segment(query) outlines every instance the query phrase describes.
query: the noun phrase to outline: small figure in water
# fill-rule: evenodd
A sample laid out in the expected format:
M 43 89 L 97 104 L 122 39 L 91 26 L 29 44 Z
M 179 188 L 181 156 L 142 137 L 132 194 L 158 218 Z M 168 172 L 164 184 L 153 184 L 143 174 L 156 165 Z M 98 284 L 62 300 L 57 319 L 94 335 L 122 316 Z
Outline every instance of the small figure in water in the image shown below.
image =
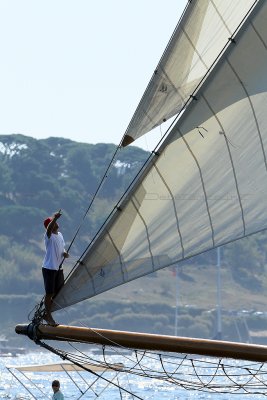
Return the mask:
M 46 253 L 43 262 L 42 269 L 45 291 L 45 298 L 44 302 L 45 306 L 45 313 L 44 318 L 49 325 L 55 326 L 59 325 L 54 320 L 51 314 L 52 300 L 53 296 L 57 293 L 64 283 L 64 277 L 61 265 L 64 259 L 69 257 L 68 253 L 65 250 L 65 244 L 63 236 L 59 231 L 59 226 L 57 222 L 61 215 L 60 210 L 51 217 L 44 219 L 44 225 L 46 232 L 44 238 Z
M 54 392 L 53 397 L 52 395 L 52 400 L 64 400 L 64 396 L 62 392 L 60 390 L 60 382 L 58 380 L 54 380 L 52 383 L 52 388 Z

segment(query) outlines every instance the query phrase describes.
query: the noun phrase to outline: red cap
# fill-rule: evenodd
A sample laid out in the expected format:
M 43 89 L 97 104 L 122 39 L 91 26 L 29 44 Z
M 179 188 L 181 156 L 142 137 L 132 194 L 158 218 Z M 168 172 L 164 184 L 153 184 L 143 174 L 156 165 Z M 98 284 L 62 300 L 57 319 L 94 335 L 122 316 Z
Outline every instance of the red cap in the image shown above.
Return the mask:
M 46 230 L 49 224 L 52 220 L 52 219 L 53 218 L 49 217 L 45 219 L 43 223 L 44 223 L 44 228 L 45 226 Z

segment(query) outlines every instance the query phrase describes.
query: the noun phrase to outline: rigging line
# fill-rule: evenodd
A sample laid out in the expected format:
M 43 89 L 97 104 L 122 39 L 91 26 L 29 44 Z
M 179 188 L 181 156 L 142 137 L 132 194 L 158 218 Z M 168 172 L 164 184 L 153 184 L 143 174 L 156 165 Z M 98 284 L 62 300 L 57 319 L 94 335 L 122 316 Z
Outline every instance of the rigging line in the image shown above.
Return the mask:
M 133 190 L 135 186 L 137 179 L 145 169 L 149 162 L 156 154 L 156 150 L 163 141 L 178 119 L 183 110 L 186 108 L 187 104 L 192 101 L 191 96 L 186 102 L 177 115 L 171 124 L 167 129 L 165 133 L 161 138 L 158 143 L 145 161 L 144 163 L 123 193 L 115 205 L 101 225 L 100 227 L 82 253 L 65 279 L 65 282 L 69 277 L 73 271 L 81 261 L 81 259 L 92 245 L 98 237 L 107 223 L 111 218 L 115 211 L 119 209 L 119 206 L 128 193 L 131 189 Z
M 99 333 L 101 332 L 97 332 L 92 328 L 83 323 L 80 322 L 79 324 L 81 327 L 85 327 L 89 329 L 96 334 L 104 338 L 110 342 L 111 343 L 113 343 L 109 346 L 115 346 L 115 347 L 114 351 L 118 353 L 117 348 L 128 349 L 130 349 L 129 348 L 115 342 L 101 334 Z M 70 320 L 70 316 L 69 313 L 66 309 L 61 307 L 58 303 L 55 302 L 55 303 L 59 308 L 59 310 L 63 310 Z M 70 342 L 68 342 L 71 347 L 75 348 L 75 350 L 80 352 L 82 354 L 87 357 L 86 355 L 79 350 Z M 129 360 L 131 360 L 130 357 Z
M 98 332 L 92 328 L 88 326 L 84 323 L 80 322 L 79 325 L 82 327 L 88 328 L 89 329 L 96 334 L 101 337 L 107 340 L 111 343 L 111 347 L 113 344 L 113 346 L 124 349 L 129 349 L 129 348 L 124 346 L 120 344 L 118 344 L 110 339 L 109 339 L 99 332 Z M 69 319 L 71 319 L 70 314 L 66 308 L 62 308 L 55 300 L 55 304 L 59 307 L 59 310 L 63 310 L 67 315 Z M 69 343 L 71 342 L 68 342 L 69 344 L 77 350 L 74 345 Z
M 219 361 L 217 365 L 217 367 L 213 372 L 213 374 L 209 376 L 210 380 L 208 382 L 204 382 L 203 379 L 203 375 L 198 374 L 197 370 L 194 363 L 194 360 L 191 360 L 191 361 L 195 375 L 201 383 L 203 387 L 210 387 L 211 382 L 216 378 L 218 370 L 219 370 L 221 363 L 222 360 L 220 358 Z
M 83 377 L 83 379 L 87 385 L 89 387 L 85 390 L 84 394 L 80 395 L 80 397 L 76 400 L 80 400 L 89 390 L 90 388 L 93 391 L 96 396 L 94 399 L 97 399 L 95 398 L 100 397 L 101 393 L 109 386 L 109 382 L 98 394 L 92 389 L 93 386 L 100 378 L 97 377 L 90 385 L 87 382 Z M 102 376 L 106 371 L 105 369 L 101 374 L 100 376 L 102 377 Z M 117 373 L 114 378 L 111 379 L 111 381 L 113 381 L 117 375 Z
M 212 63 L 195 88 L 192 92 L 191 96 L 190 96 L 178 112 L 178 113 L 174 120 L 156 146 L 154 150 L 156 150 L 165 138 L 170 129 L 171 129 L 176 122 L 180 115 L 182 111 L 186 109 L 187 105 L 192 101 L 192 97 L 196 95 L 207 79 L 210 73 L 214 68 L 219 60 L 220 60 L 221 56 L 226 50 L 227 49 L 231 47 L 232 41 L 228 40 Z M 232 38 L 236 35 L 256 5 L 259 0 L 255 0 L 254 2 L 244 17 L 239 24 L 238 24 L 231 37 Z M 148 87 L 147 88 L 138 106 L 138 108 L 145 94 L 148 89 Z M 152 77 L 150 83 L 149 81 L 149 86 L 152 80 L 153 76 Z M 189 2 L 188 5 L 190 4 Z
M 181 383 L 181 382 L 176 383 L 179 384 L 179 385 L 184 387 L 187 388 L 187 386 L 190 387 L 190 384 L 189 386 Z M 210 387 L 209 385 L 208 389 L 212 391 L 215 391 L 214 388 L 215 390 L 216 386 Z M 201 386 L 200 388 L 198 383 L 197 385 L 198 387 L 193 389 L 195 389 L 205 391 L 208 391 L 203 389 L 203 387 L 201 390 Z M 148 377 L 152 377 L 151 378 L 154 376 L 149 375 Z M 216 390 L 216 394 L 217 392 L 218 394 L 218 390 Z M 157 379 L 161 379 L 159 378 L 157 377 Z M 162 377 L 161 380 L 163 380 Z M 221 387 L 221 386 L 222 385 L 218 386 Z M 235 375 L 238 376 L 240 375 Z M 134 373 L 133 371 L 132 373 Z M 139 373 L 138 375 L 140 375 Z M 146 375 L 147 377 L 147 374 Z
M 208 69 L 206 73 L 200 81 L 191 95 L 194 95 L 202 85 L 202 84 L 206 79 L 208 75 L 213 68 L 223 52 L 229 45 L 229 40 L 227 42 L 214 61 Z M 156 146 L 154 150 L 156 150 L 168 133 L 173 126 L 176 122 L 179 117 L 181 113 L 186 107 L 191 100 L 192 102 L 192 98 L 189 98 L 185 103 L 170 126 L 165 133 Z M 117 206 L 122 199 L 125 195 L 125 194 L 132 186 L 135 181 L 150 159 L 150 155 L 144 164 L 144 165 L 139 171 L 136 176 L 132 181 L 120 199 L 117 203 Z M 234 36 L 238 31 L 256 4 L 258 0 L 255 1 L 248 11 L 235 30 L 232 36 Z M 113 210 L 108 216 L 85 250 L 81 257 L 82 257 L 95 239 L 98 235 L 104 225 L 109 219 L 113 212 Z M 103 177 L 101 183 L 98 188 L 97 191 L 99 190 L 105 177 Z M 123 140 L 123 138 L 116 151 L 117 152 L 120 147 Z M 72 244 L 78 233 L 74 235 L 76 236 L 71 243 Z M 76 267 L 77 263 L 76 263 L 72 270 Z M 110 168 L 111 162 L 107 170 Z M 145 92 L 142 98 L 143 98 L 146 92 Z M 91 206 L 92 200 L 89 206 Z M 79 232 L 80 228 L 79 226 L 78 230 Z M 87 214 L 89 210 L 85 213 Z M 84 216 L 83 220 L 86 217 Z
M 108 382 L 107 385 L 104 387 L 102 389 L 94 399 L 95 400 L 97 399 L 95 398 L 100 398 L 101 394 L 108 388 L 109 384 Z M 119 374 L 118 371 L 113 378 L 112 377 L 111 382 L 113 382 Z M 78 398 L 77 400 L 79 400 Z
M 146 351 L 142 352 L 144 353 L 142 354 L 140 359 L 138 359 L 138 354 L 139 354 L 135 349 L 135 355 L 137 362 L 137 363 L 139 367 L 142 372 L 143 376 L 149 377 L 150 375 L 149 376 L 149 371 L 154 372 L 156 371 L 149 369 L 151 368 L 147 368 L 147 372 L 144 368 L 141 363 L 146 356 Z M 154 376 L 155 379 L 156 377 L 156 379 L 159 377 Z M 163 378 L 162 378 L 163 380 L 165 379 Z M 159 379 L 161 379 L 160 377 Z
M 12 369 L 7 368 L 8 370 L 15 379 L 26 389 L 26 391 L 30 393 L 35 400 L 38 400 L 31 391 L 31 390 L 27 388 L 25 384 L 10 370 Z M 38 388 L 39 387 L 34 384 L 44 395 L 45 393 L 42 392 L 41 389 Z M 28 379 L 30 378 L 25 377 Z
M 183 12 L 180 17 L 178 22 L 168 42 L 157 66 L 155 69 L 156 71 L 158 67 L 162 62 L 168 53 L 168 48 L 172 41 L 174 37 L 175 36 L 181 22 L 189 7 L 192 0 L 188 0 L 188 2 L 185 7 Z M 129 130 L 131 123 L 134 119 L 137 113 L 137 111 L 141 105 L 143 100 L 146 96 L 150 89 L 151 85 L 153 85 L 153 82 L 155 74 L 153 74 L 139 102 L 131 120 L 128 126 L 124 135 L 125 136 Z M 124 139 L 122 139 L 121 144 L 123 140 Z
M 65 280 L 66 281 L 67 279 L 71 274 L 75 268 L 81 261 L 81 259 L 85 254 L 99 235 L 102 233 L 103 229 L 107 223 L 110 219 L 112 215 L 114 215 L 115 211 L 117 211 L 121 208 L 119 206 L 121 202 L 126 195 L 129 190 L 133 185 L 136 181 L 139 176 L 146 166 L 151 158 L 154 157 L 154 153 L 152 152 L 144 163 L 143 165 L 137 173 L 122 195 L 108 215 L 94 236 L 86 247 L 82 254 L 79 258 L 76 263 L 71 270 Z
M 114 213 L 119 210 L 119 206 L 122 200 L 125 196 L 143 170 L 149 161 L 154 155 L 155 154 L 151 153 L 146 160 L 143 165 L 137 173 L 122 195 L 108 215 L 100 227 L 83 252 L 71 270 L 65 280 L 66 281 L 67 279 L 71 274 L 75 268 L 81 261 L 81 259 L 85 254 L 99 235 L 103 230 L 104 227 Z
M 194 90 L 192 95 L 195 95 L 198 91 L 215 65 L 219 59 L 221 55 L 226 49 L 229 45 L 229 40 L 227 42 L 221 51 L 215 59 L 208 70 Z M 172 127 L 177 121 L 181 113 L 192 100 L 190 96 L 178 113 L 176 117 L 172 123 L 168 128 L 158 143 L 155 147 L 154 151 L 160 146 Z M 152 155 L 152 153 L 147 159 L 144 164 L 133 179 L 132 181 L 117 203 L 117 207 L 121 201 L 124 197 L 126 193 L 132 187 L 138 176 L 139 176 L 150 159 Z M 116 206 L 110 213 L 93 238 L 88 245 L 80 258 L 82 257 L 91 245 L 113 213 Z M 255 1 L 234 32 L 232 38 L 237 32 L 242 25 L 253 8 L 256 4 L 258 0 Z M 80 226 L 79 227 L 72 242 L 68 249 L 69 250 L 75 239 L 79 231 L 84 219 L 88 212 L 91 206 L 92 202 L 91 200 L 88 210 L 84 216 Z M 78 265 L 79 261 L 78 260 L 72 269 L 65 280 L 68 278 L 77 265 Z M 98 193 L 102 184 L 104 180 L 105 176 L 104 176 L 101 181 L 96 193 Z M 115 154 L 119 150 L 123 141 L 123 137 L 120 144 L 117 148 Z M 112 161 L 107 170 L 110 168 Z M 142 98 L 143 98 L 146 92 L 145 92 Z M 188 2 L 187 6 L 190 4 Z M 114 156 L 112 160 L 116 157 Z M 93 200 L 96 196 L 95 194 Z M 128 127 L 126 131 L 127 133 Z
M 134 350 L 137 359 L 137 363 L 132 359 L 124 355 L 122 355 L 122 357 L 130 362 L 135 362 L 135 365 L 134 365 L 130 367 L 125 366 L 121 369 L 118 370 L 128 374 L 129 373 L 140 376 L 153 377 L 156 379 L 165 380 L 165 379 L 156 375 L 151 376 L 144 372 L 142 373 L 138 371 L 144 371 L 143 370 L 140 364 L 144 357 L 148 358 L 146 359 L 151 359 L 154 361 L 158 361 L 158 358 L 148 356 L 145 354 L 150 352 L 144 352 L 146 351 L 141 352 L 136 350 Z M 95 365 L 110 366 L 108 367 L 114 370 L 117 371 L 116 365 L 112 364 L 111 365 L 108 361 L 102 362 L 98 360 L 93 359 L 76 347 L 74 346 L 72 342 L 68 342 L 71 348 L 72 347 L 78 352 L 82 354 L 82 355 L 85 359 L 86 362 L 88 358 L 91 362 L 93 361 Z M 147 368 L 147 371 L 150 371 L 156 374 L 159 372 L 150 368 Z M 138 361 L 137 354 L 138 354 L 142 357 Z M 140 366 L 140 370 L 138 368 L 136 371 L 136 366 Z M 106 361 L 105 357 L 104 358 Z
M 100 364 L 106 366 L 108 365 L 110 368 L 116 371 L 119 370 L 113 365 L 115 364 L 109 364 L 111 363 L 107 362 L 105 356 L 103 356 L 103 357 L 105 361 L 103 362 L 98 361 L 100 360 L 95 360 L 90 357 L 84 353 L 76 347 L 70 342 L 68 342 L 70 346 L 83 355 L 86 359 L 89 358 L 89 359 L 94 361 L 98 365 Z M 126 371 L 124 367 L 123 366 L 122 370 L 127 373 L 133 373 L 139 375 L 141 374 L 134 372 L 131 371 L 133 370 L 137 367 L 135 366 L 139 364 L 138 363 L 134 363 L 136 364 L 130 368 L 129 367 Z M 123 358 L 131 362 L 134 362 L 134 360 L 124 355 L 122 355 Z M 142 352 L 143 356 L 145 355 Z M 136 350 L 135 351 L 136 353 Z
M 104 338 L 110 342 L 112 344 L 109 346 L 115 346 L 115 348 L 118 347 L 124 349 L 129 349 L 129 348 L 116 343 L 99 332 L 96 332 L 93 328 L 89 327 L 85 324 L 80 323 L 80 325 L 89 329 L 99 336 Z M 150 351 L 145 351 L 146 355 L 147 358 L 153 360 L 153 361 L 158 360 L 158 357 L 152 357 L 155 353 L 148 352 Z M 176 356 L 171 355 L 167 356 L 170 358 L 177 359 L 184 361 L 186 357 L 182 356 L 178 357 Z M 139 351 L 135 349 L 134 350 L 135 354 L 140 354 L 141 357 L 142 355 L 141 361 L 144 355 L 144 351 Z M 68 342 L 70 346 L 76 349 L 76 351 L 80 351 L 82 355 L 83 353 L 75 347 L 72 343 Z M 133 361 L 129 356 L 123 355 L 123 356 L 126 360 Z M 210 364 L 215 365 L 215 363 L 211 362 L 205 362 Z M 156 353 L 157 356 L 161 353 Z M 176 366 L 178 364 L 172 363 Z M 169 363 L 171 363 L 170 360 Z M 135 366 L 132 367 L 135 368 Z
M 89 357 L 85 354 L 70 342 L 67 343 L 72 347 L 78 352 L 82 354 L 85 358 L 87 358 Z M 119 347 L 123 349 L 129 349 L 126 347 L 115 343 L 110 340 L 109 341 L 113 343 L 114 347 L 115 345 L 114 351 L 118 353 L 116 347 Z M 82 326 L 86 327 L 90 329 L 96 333 L 103 337 L 105 337 L 106 336 L 99 334 L 101 333 L 96 332 L 91 328 L 90 328 L 84 324 L 79 324 Z M 127 359 L 129 361 L 133 362 L 133 360 L 129 357 L 125 355 L 123 355 L 123 358 Z M 112 369 L 116 370 L 116 368 L 114 368 L 114 365 L 108 363 L 108 364 Z M 156 359 L 158 358 L 146 356 L 148 357 L 146 358 L 150 358 L 154 360 L 158 360 Z M 137 362 L 130 370 L 135 368 L 137 364 Z M 103 364 L 103 365 L 107 365 L 107 362 Z M 64 309 L 64 310 L 67 314 L 67 310 Z M 143 355 L 143 352 L 141 352 L 139 353 Z M 94 360 L 94 361 L 99 363 L 98 361 Z M 135 350 L 136 353 L 139 351 Z M 93 359 L 91 358 L 90 358 L 91 360 Z
M 120 398 L 122 400 L 123 400 L 121 389 L 120 386 L 119 388 Z M 119 385 L 119 380 L 117 376 L 117 381 L 119 387 Z
M 198 89 L 220 57 L 220 56 L 229 44 L 228 40 L 225 45 L 220 52 L 213 62 L 210 67 L 207 66 L 191 40 L 189 35 L 186 32 L 183 27 L 180 23 L 186 11 L 188 6 L 190 5 L 191 1 L 189 0 L 187 5 L 168 43 L 155 71 L 159 68 L 164 72 L 161 64 L 166 56 L 168 48 L 169 47 L 174 36 L 175 36 L 178 29 L 182 29 L 181 30 L 187 38 L 192 47 L 195 51 L 198 56 L 199 60 L 202 62 L 206 69 L 206 72 L 198 84 L 195 88 L 192 94 L 194 94 Z M 125 135 L 128 131 L 132 120 L 134 120 L 135 115 L 145 96 L 149 88 L 152 84 L 153 79 L 154 75 L 153 75 L 140 101 L 131 121 L 127 129 Z M 235 33 L 239 28 L 252 8 L 252 6 L 249 11 L 238 26 L 234 32 Z M 178 114 L 184 109 L 190 99 L 190 97 L 184 104 L 180 110 Z M 172 83 L 166 74 L 165 75 L 171 84 Z M 178 93 L 182 99 L 184 103 L 184 100 L 179 93 Z
M 180 357 L 180 361 L 179 364 L 177 364 L 173 362 L 168 360 L 168 363 L 177 366 L 177 370 L 183 365 L 185 361 L 188 361 L 188 355 L 184 355 L 186 356 Z M 161 361 L 162 355 L 163 354 L 159 354 L 160 361 Z M 168 357 L 172 357 L 174 356 L 168 355 Z
M 67 249 L 67 253 L 69 252 L 77 236 L 86 217 L 93 203 L 103 184 L 110 168 L 111 168 L 113 162 L 121 146 L 119 146 L 121 145 L 117 146 L 115 151 L 105 172 L 87 208 L 76 231 Z M 64 278 L 64 283 L 68 277 L 76 266 L 78 265 L 79 261 L 80 260 L 76 261 L 76 262 L 66 278 Z M 44 295 L 36 311 L 37 312 L 39 311 L 43 304 L 44 299 Z M 65 256 L 60 264 L 59 268 L 61 268 L 66 258 L 65 259 Z M 31 312 L 27 315 L 29 319 L 29 315 Z
M 252 372 L 250 369 L 250 368 L 245 369 L 252 375 L 252 379 L 256 379 L 259 383 L 263 384 L 266 388 L 267 384 L 264 380 L 263 380 L 259 378 L 259 372 L 261 369 L 263 365 L 262 363 L 260 367 L 256 372 Z M 265 375 L 265 373 L 262 374 Z
M 127 393 L 131 395 L 132 393 L 126 389 L 120 386 L 106 378 L 102 376 L 96 372 L 86 367 L 82 364 L 71 359 L 66 353 L 62 352 L 63 353 L 60 352 L 56 349 L 51 346 L 50 346 L 45 343 L 38 340 L 37 339 L 36 343 L 55 354 L 59 356 L 64 360 L 66 359 L 74 364 L 79 367 L 102 379 L 110 384 L 116 386 L 114 387 L 120 388 Z M 134 395 L 135 397 L 140 400 L 144 400 L 144 399 L 135 394 Z
M 71 375 L 64 366 L 65 365 L 61 365 L 61 366 L 66 374 L 68 375 L 71 380 L 78 389 L 83 396 L 84 393 L 77 383 L 76 382 Z
M 232 243 L 245 237 L 249 237 L 258 233 L 264 232 L 267 230 L 267 226 L 265 227 L 260 229 L 254 232 L 247 233 L 245 234 L 246 235 L 242 234 L 233 239 L 228 240 L 224 242 L 220 243 L 220 246 Z M 207 252 L 211 250 L 209 249 L 205 249 L 192 254 L 194 255 L 190 254 L 183 259 L 183 260 L 187 260 L 191 258 L 193 257 L 191 256 L 196 256 L 201 254 L 205 254 Z M 176 264 L 181 261 L 181 259 L 177 259 L 167 263 L 164 267 L 164 268 L 167 267 L 172 266 Z M 218 246 L 219 245 L 216 245 L 212 248 L 217 248 Z M 60 306 L 59 309 L 63 309 L 64 308 Z
M 42 394 L 46 396 L 46 393 L 42 391 L 40 387 L 27 376 L 26 373 L 25 373 L 22 371 L 19 372 L 35 386 L 33 387 L 36 387 Z
M 143 376 L 139 371 L 143 369 L 137 369 L 137 367 L 142 360 L 145 356 L 149 360 L 158 361 L 158 358 L 154 357 L 150 357 L 144 354 L 147 352 L 142 352 L 135 350 L 133 351 L 137 354 L 140 354 L 141 358 L 142 359 L 137 361 L 139 362 L 135 362 L 135 360 L 125 355 L 121 355 L 123 359 L 127 361 L 135 364 L 130 367 L 125 366 L 121 369 L 125 372 Z M 75 347 L 71 342 L 68 342 L 70 346 L 74 348 L 76 351 L 81 353 L 84 357 L 89 358 L 89 360 L 93 361 L 98 364 L 111 366 L 109 367 L 112 369 L 117 370 L 116 366 L 113 365 L 106 361 L 105 362 L 101 362 L 92 358 L 85 354 L 80 350 Z M 149 368 L 148 370 L 154 373 L 158 372 L 157 371 Z
M 132 391 L 131 384 L 130 383 L 128 374 L 125 376 L 127 377 L 128 385 L 129 386 L 131 391 Z
M 174 120 L 166 132 L 156 146 L 154 150 L 156 150 L 163 140 L 169 131 L 177 121 L 182 111 L 184 111 L 188 105 L 199 91 L 211 72 L 214 68 L 224 52 L 228 49 L 231 48 L 232 41 L 228 40 L 212 63 L 195 88 L 192 92 L 192 93 L 182 107 L 178 112 L 178 113 Z M 238 25 L 234 31 L 231 37 L 232 38 L 236 35 L 248 17 L 249 16 L 259 0 L 255 0 L 253 4 Z M 188 5 L 190 4 L 190 0 L 189 0 Z M 139 104 L 141 103 L 142 99 L 141 100 Z M 144 97 L 146 91 L 143 96 Z
M 92 388 L 94 384 L 98 379 L 98 378 L 89 385 L 88 383 L 79 371 L 74 368 L 75 371 L 81 379 L 88 387 L 85 392 L 83 393 L 82 394 L 82 395 L 86 393 L 86 391 L 89 391 L 87 390 L 91 389 L 95 395 L 97 395 L 97 393 L 92 389 L 94 388 Z M 80 397 L 82 397 L 81 395 Z
M 221 366 L 225 374 L 229 380 L 231 382 L 235 385 L 233 386 L 236 387 L 236 390 L 240 390 L 241 389 L 245 392 L 249 394 L 250 392 L 245 388 L 243 384 L 240 384 L 233 379 L 232 380 L 232 376 L 228 375 L 225 369 L 223 364 L 221 364 Z
M 80 264 L 81 259 L 99 235 L 103 229 L 103 228 L 110 219 L 112 215 L 114 215 L 115 210 L 118 210 L 119 206 L 121 202 L 128 192 L 133 186 L 137 179 L 144 169 L 154 155 L 152 151 L 151 153 L 145 161 L 142 166 L 123 193 L 115 205 L 106 218 L 85 249 L 68 274 L 64 281 L 66 281 L 69 277 L 78 264 Z M 154 150 L 156 149 L 161 142 L 169 132 L 173 125 L 175 123 L 183 109 L 183 107 L 172 123 L 168 128 L 156 146 Z M 75 239 L 88 212 L 92 204 L 93 198 L 89 206 L 77 231 L 66 252 L 68 252 Z M 105 180 L 103 178 L 98 188 L 96 193 L 99 191 L 103 181 Z M 116 153 L 120 149 L 120 145 L 116 148 Z M 107 170 L 107 172 L 110 167 L 112 163 L 111 161 Z M 114 155 L 112 161 L 116 156 Z M 95 193 L 94 198 L 95 200 L 96 195 Z
M 117 154 L 121 147 L 119 144 L 116 148 L 114 153 L 110 161 L 102 178 L 90 202 L 84 214 L 78 227 L 70 244 L 67 249 L 67 251 L 68 253 L 70 249 L 79 232 L 84 221 L 94 201 L 104 182 L 115 158 Z M 61 264 L 62 265 L 63 261 Z
M 177 384 L 178 381 L 176 377 L 177 372 L 179 369 L 181 365 L 181 364 L 176 367 L 175 371 L 171 372 L 168 372 L 165 367 L 162 359 L 162 355 L 160 353 L 159 357 L 161 365 L 163 370 L 170 382 L 171 383 Z
M 157 69 L 160 69 L 162 73 L 162 74 L 166 79 L 169 83 L 174 91 L 179 95 L 182 102 L 182 104 L 184 104 L 185 100 L 183 96 L 180 94 L 179 87 L 178 89 L 172 81 L 168 74 L 166 72 L 164 68 L 160 65 L 159 65 Z M 167 96 L 168 98 L 168 93 L 166 89 Z M 164 119 L 163 122 L 165 122 Z

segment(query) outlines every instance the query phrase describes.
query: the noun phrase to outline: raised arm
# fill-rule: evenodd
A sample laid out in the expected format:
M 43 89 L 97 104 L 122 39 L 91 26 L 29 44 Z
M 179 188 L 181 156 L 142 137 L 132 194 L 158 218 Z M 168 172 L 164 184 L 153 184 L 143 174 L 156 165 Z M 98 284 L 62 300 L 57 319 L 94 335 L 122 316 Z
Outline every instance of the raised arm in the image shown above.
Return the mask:
M 48 238 L 50 238 L 52 233 L 54 229 L 57 224 L 57 219 L 59 219 L 61 215 L 62 215 L 60 211 L 56 213 L 55 213 L 52 220 L 51 221 L 47 227 L 47 234 Z

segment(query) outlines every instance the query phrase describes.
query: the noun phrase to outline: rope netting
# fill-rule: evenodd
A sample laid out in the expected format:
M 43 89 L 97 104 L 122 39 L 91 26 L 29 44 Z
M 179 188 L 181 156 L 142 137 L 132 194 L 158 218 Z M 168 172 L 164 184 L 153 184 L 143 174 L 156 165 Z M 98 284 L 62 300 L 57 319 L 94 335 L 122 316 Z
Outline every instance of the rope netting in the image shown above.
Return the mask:
M 67 351 L 53 348 L 44 342 L 39 342 L 40 345 L 60 356 L 63 360 L 67 360 L 89 372 L 87 365 L 90 365 L 109 369 L 117 372 L 121 378 L 123 375 L 139 377 L 146 380 L 148 387 L 153 387 L 159 390 L 164 390 L 173 385 L 190 391 L 198 391 L 222 394 L 256 395 L 267 396 L 267 369 L 265 363 L 249 362 L 237 360 L 211 357 L 203 357 L 195 355 L 183 354 L 163 353 L 135 350 L 112 346 L 101 346 L 97 356 L 81 348 L 82 344 L 78 344 L 68 343 L 72 351 Z M 120 389 L 129 393 L 122 385 L 123 380 L 120 378 Z M 142 398 L 132 391 L 129 392 L 136 398 Z M 151 380 L 153 380 L 153 386 L 151 386 Z M 119 360 L 121 364 L 117 364 Z

